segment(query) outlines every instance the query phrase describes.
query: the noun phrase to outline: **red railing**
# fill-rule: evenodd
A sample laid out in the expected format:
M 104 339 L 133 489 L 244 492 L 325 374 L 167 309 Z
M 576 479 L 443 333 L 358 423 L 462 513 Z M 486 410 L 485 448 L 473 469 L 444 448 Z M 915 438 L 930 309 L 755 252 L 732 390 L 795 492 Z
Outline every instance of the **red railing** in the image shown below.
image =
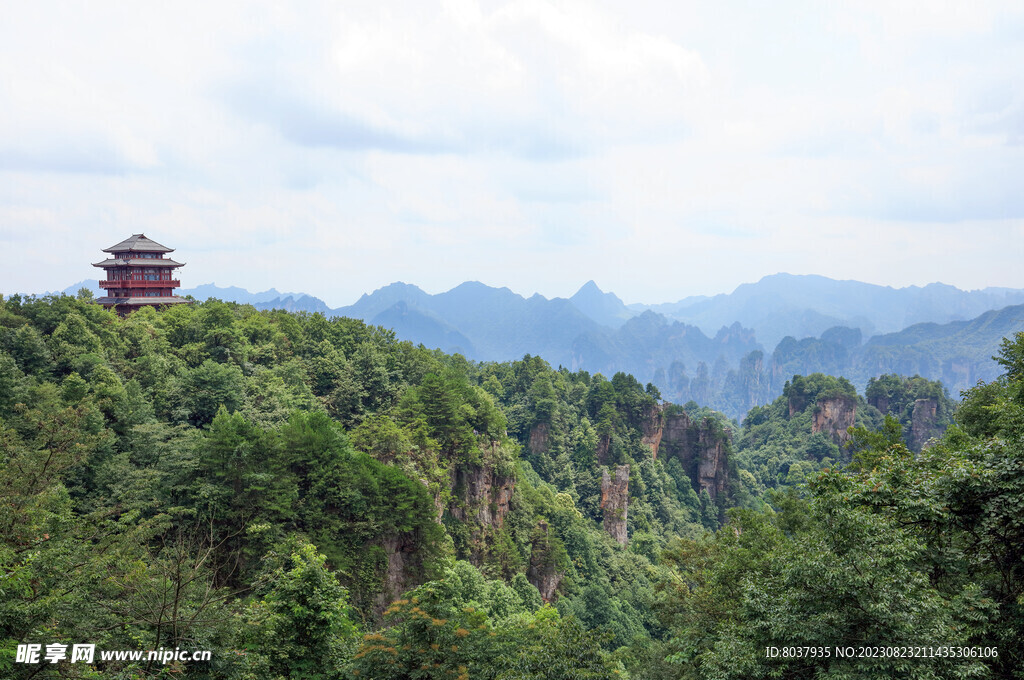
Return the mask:
M 180 280 L 140 280 L 128 279 L 126 280 L 108 280 L 99 282 L 100 288 L 170 288 L 181 286 Z

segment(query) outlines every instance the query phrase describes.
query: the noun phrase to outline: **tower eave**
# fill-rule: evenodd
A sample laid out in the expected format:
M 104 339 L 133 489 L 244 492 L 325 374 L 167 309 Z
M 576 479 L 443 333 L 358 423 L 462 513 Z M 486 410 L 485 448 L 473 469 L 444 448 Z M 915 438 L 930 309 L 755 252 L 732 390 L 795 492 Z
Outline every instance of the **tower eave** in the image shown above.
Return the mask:
M 93 266 L 102 268 L 127 266 L 131 267 L 176 268 L 184 266 L 187 263 L 182 263 L 167 259 L 159 259 L 137 258 L 130 259 L 114 258 L 110 258 L 98 263 L 93 263 Z
M 158 244 L 141 233 L 139 234 L 134 234 L 130 237 L 102 251 L 110 253 L 136 251 L 137 252 L 160 252 L 165 253 L 174 251 L 174 249 Z

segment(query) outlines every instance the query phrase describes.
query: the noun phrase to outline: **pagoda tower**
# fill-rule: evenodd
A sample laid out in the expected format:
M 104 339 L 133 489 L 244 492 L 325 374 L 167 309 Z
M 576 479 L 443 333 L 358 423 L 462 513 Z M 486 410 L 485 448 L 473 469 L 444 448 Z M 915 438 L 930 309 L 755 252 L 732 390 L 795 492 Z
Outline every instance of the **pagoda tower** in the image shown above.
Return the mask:
M 123 316 L 136 309 L 146 306 L 157 307 L 191 302 L 174 294 L 173 289 L 180 286 L 180 281 L 173 278 L 173 270 L 184 265 L 164 256 L 174 250 L 147 238 L 144 234 L 136 234 L 123 241 L 104 250 L 111 257 L 92 265 L 104 269 L 107 279 L 99 282 L 99 287 L 106 289 L 107 296 L 98 298 L 97 302 Z

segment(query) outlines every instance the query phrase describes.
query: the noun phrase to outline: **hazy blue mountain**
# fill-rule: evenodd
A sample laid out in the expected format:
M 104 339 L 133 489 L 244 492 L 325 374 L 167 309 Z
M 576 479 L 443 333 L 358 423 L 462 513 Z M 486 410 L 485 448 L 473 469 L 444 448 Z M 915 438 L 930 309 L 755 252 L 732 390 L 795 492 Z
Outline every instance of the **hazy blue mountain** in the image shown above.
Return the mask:
M 430 314 L 411 307 L 404 300 L 400 300 L 390 307 L 370 319 L 368 323 L 392 329 L 400 339 L 408 339 L 431 348 L 439 348 L 448 353 L 458 353 L 469 358 L 477 354 L 472 342 L 456 329 Z
M 689 296 L 678 301 L 674 302 L 650 304 L 640 303 L 634 303 L 627 305 L 628 309 L 635 314 L 650 310 L 664 315 L 670 318 L 674 318 L 675 314 L 681 310 L 697 303 L 711 299 L 710 296 L 700 295 L 695 296 Z
M 1024 302 L 1024 290 L 993 288 L 975 291 L 965 291 L 939 283 L 897 289 L 854 281 L 839 281 L 816 275 L 777 274 L 765 277 L 755 283 L 742 284 L 731 293 L 700 299 L 691 298 L 675 303 L 650 306 L 669 317 L 698 326 L 707 333 L 736 321 L 755 330 L 759 339 L 765 346 L 772 347 L 786 336 L 815 337 L 832 326 L 859 327 L 865 336 L 894 332 L 916 323 L 927 322 L 942 323 L 973 318 L 986 311 Z
M 364 294 L 354 304 L 333 310 L 333 314 L 368 321 L 398 303 L 403 302 L 413 308 L 427 309 L 429 305 L 425 303 L 431 296 L 414 285 L 396 282 L 378 289 L 369 294 Z
M 299 298 L 305 294 L 299 293 L 282 293 L 273 288 L 259 293 L 251 293 L 245 289 L 234 286 L 222 287 L 210 283 L 191 288 L 179 289 L 178 294 L 183 296 L 190 295 L 199 300 L 204 300 L 212 298 L 244 304 L 252 304 L 268 302 L 288 297 Z
M 409 284 L 395 283 L 361 297 L 354 305 L 333 310 L 336 315 L 350 316 L 394 329 L 399 338 L 462 354 L 475 360 L 506 360 L 520 358 L 525 354 L 540 355 L 552 364 L 613 375 L 617 371 L 631 372 L 645 382 L 653 379 L 658 368 L 664 368 L 676 360 L 692 363 L 736 362 L 745 353 L 759 346 L 750 330 L 730 336 L 726 330 L 712 339 L 695 327 L 668 320 L 652 311 L 636 317 L 615 295 L 605 293 L 590 281 L 573 297 L 548 299 L 538 294 L 525 298 L 506 288 L 494 288 L 478 282 L 466 282 L 446 292 L 431 295 Z
M 992 381 L 1003 369 L 991 359 L 996 355 L 1002 339 L 1024 331 L 1024 305 L 1014 305 L 985 312 L 973 319 L 942 324 L 928 323 L 915 324 L 901 331 L 871 338 L 859 351 L 856 378 L 866 382 L 867 378 L 882 372 L 910 375 L 917 373 L 925 377 L 942 380 L 956 398 L 959 391 L 974 386 L 979 380 Z
M 599 324 L 613 328 L 618 328 L 628 320 L 638 313 L 629 308 L 613 293 L 602 291 L 592 279 L 586 283 L 569 299 L 578 310 Z
M 697 327 L 670 320 L 652 311 L 645 312 L 629 320 L 616 331 L 593 333 L 581 336 L 574 341 L 572 367 L 605 374 L 609 376 L 618 371 L 624 371 L 632 374 L 643 382 L 664 383 L 664 376 L 674 362 L 683 370 L 696 371 L 701 362 L 709 367 L 722 360 L 727 365 L 735 365 L 746 353 L 762 349 L 751 330 L 742 328 L 738 323 L 720 329 L 714 337 L 708 337 Z
M 321 299 L 307 295 L 289 295 L 285 297 L 280 297 L 264 302 L 251 303 L 255 308 L 263 310 L 276 309 L 285 310 L 291 312 L 307 312 L 314 313 L 318 312 L 328 316 L 332 314 L 332 310 Z
M 235 302 L 241 304 L 251 304 L 258 309 L 280 309 L 293 312 L 303 311 L 330 314 L 331 310 L 323 300 L 304 293 L 283 293 L 273 288 L 257 293 L 252 293 L 245 289 L 234 286 L 221 287 L 211 283 L 191 288 L 179 289 L 178 294 L 183 296 L 190 295 L 198 300 L 204 300 L 214 298 L 227 302 Z
M 767 369 L 773 396 L 781 393 L 784 383 L 794 375 L 820 372 L 848 377 L 862 390 L 870 378 L 889 373 L 911 376 L 918 375 L 933 380 L 941 380 L 955 399 L 961 390 L 974 386 L 980 380 L 991 381 L 999 375 L 1000 367 L 991 359 L 997 352 L 1002 338 L 1024 331 L 1024 304 L 985 312 L 971 320 L 950 322 L 945 324 L 927 323 L 914 324 L 898 332 L 875 336 L 862 345 L 856 335 L 857 329 L 841 328 L 831 329 L 818 338 L 802 338 L 786 337 L 776 346 Z
M 745 355 L 739 362 L 729 361 L 712 366 L 675 363 L 656 374 L 654 381 L 666 398 L 675 401 L 696 400 L 739 419 L 753 406 L 767 403 L 782 393 L 785 384 L 795 376 L 818 372 L 848 378 L 862 391 L 871 378 L 887 374 L 918 375 L 931 380 L 940 380 L 953 398 L 958 398 L 961 391 L 974 386 L 979 380 L 992 381 L 1002 370 L 992 359 L 1002 340 L 1024 330 L 1024 304 L 986 312 L 972 319 L 941 324 L 930 323 L 916 324 L 898 332 L 876 336 L 863 343 L 860 329 L 844 327 L 829 328 L 819 337 L 783 337 L 769 357 L 756 349 Z
M 506 288 L 491 287 L 478 282 L 466 282 L 446 292 L 430 295 L 413 285 L 397 282 L 363 295 L 355 304 L 333 310 L 334 315 L 358 318 L 371 323 L 384 325 L 381 319 L 392 318 L 401 321 L 394 328 L 399 338 L 462 353 L 475 360 L 503 360 L 520 358 L 526 353 L 542 355 L 555 365 L 568 363 L 573 339 L 582 333 L 599 331 L 602 327 L 564 299 L 549 300 L 537 294 L 527 299 Z
M 458 329 L 471 340 L 476 350 L 476 358 L 484 360 L 504 360 L 530 354 L 541 355 L 554 365 L 567 365 L 570 359 L 572 342 L 580 334 L 599 331 L 601 326 L 583 314 L 567 300 L 559 298 L 549 300 L 537 294 L 526 299 L 506 288 L 493 288 L 478 282 L 466 282 L 448 291 L 429 298 L 429 310 Z
M 399 302 L 440 324 L 431 338 L 445 337 L 453 331 L 465 338 L 477 359 L 517 358 L 525 353 L 541 354 L 554 363 L 573 364 L 573 344 L 581 335 L 593 336 L 588 354 L 599 356 L 616 342 L 603 336 L 622 328 L 627 321 L 646 310 L 699 329 L 708 337 L 736 323 L 755 332 L 756 341 L 766 348 L 774 348 L 786 337 L 815 339 L 831 327 L 859 328 L 863 338 L 892 333 L 918 323 L 945 324 L 954 321 L 972 319 L 986 311 L 1024 303 L 1024 290 L 1001 288 L 967 291 L 939 283 L 897 289 L 854 281 L 839 281 L 815 275 L 775 274 L 738 287 L 731 293 L 712 296 L 692 296 L 673 303 L 625 305 L 615 294 L 602 291 L 592 280 L 586 283 L 568 300 L 537 295 L 527 299 L 506 288 L 495 288 L 471 281 L 434 296 L 411 284 L 397 282 L 363 295 L 352 305 L 331 310 L 322 300 L 302 293 L 281 293 L 274 289 L 255 294 L 236 287 L 221 288 L 210 283 L 180 292 L 203 300 L 209 297 L 267 307 L 355 317 L 370 322 Z M 71 295 L 83 286 L 100 295 L 96 280 L 87 280 L 64 289 Z M 405 334 L 427 325 L 402 326 Z

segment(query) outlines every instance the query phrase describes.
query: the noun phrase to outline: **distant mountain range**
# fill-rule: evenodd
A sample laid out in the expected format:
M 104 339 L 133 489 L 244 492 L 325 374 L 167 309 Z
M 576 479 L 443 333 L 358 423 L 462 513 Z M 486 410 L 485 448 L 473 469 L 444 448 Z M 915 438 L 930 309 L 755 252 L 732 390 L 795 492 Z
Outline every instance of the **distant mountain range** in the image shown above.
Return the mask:
M 860 328 L 865 338 L 881 333 L 894 332 L 918 323 L 945 323 L 973 318 L 986 311 L 1024 303 L 1024 290 L 1003 288 L 964 291 L 952 286 L 939 283 L 897 289 L 854 281 L 841 281 L 813 275 L 777 274 L 765 277 L 756 283 L 741 284 L 734 292 L 707 298 L 688 298 L 675 303 L 656 305 L 632 305 L 632 310 L 650 309 L 671 318 L 698 326 L 708 333 L 735 322 L 754 329 L 761 342 L 772 348 L 786 335 L 797 337 L 817 336 L 830 327 L 841 326 Z
M 511 360 L 527 354 L 543 356 L 549 363 L 609 375 L 621 370 L 658 385 L 665 397 L 677 401 L 693 399 L 737 416 L 779 394 L 787 378 L 816 371 L 847 376 L 862 388 L 869 378 L 889 371 L 943 380 L 952 393 L 997 376 L 998 368 L 991 359 L 1002 337 L 1024 330 L 1024 290 L 1001 288 L 965 291 L 939 283 L 897 289 L 854 281 L 838 281 L 824 277 L 777 274 L 741 286 L 730 294 L 690 297 L 673 303 L 628 305 L 590 280 L 570 298 L 546 298 L 538 294 L 525 298 L 506 288 L 496 288 L 469 281 L 435 296 L 407 283 L 394 283 L 362 296 L 353 305 L 331 309 L 320 299 L 303 293 L 282 293 L 274 289 L 258 293 L 208 284 L 180 292 L 201 299 L 213 297 L 266 309 L 274 308 L 356 318 L 395 330 L 397 337 L 478 360 Z M 99 292 L 96 281 L 85 281 L 64 290 L 73 295 L 81 286 Z

